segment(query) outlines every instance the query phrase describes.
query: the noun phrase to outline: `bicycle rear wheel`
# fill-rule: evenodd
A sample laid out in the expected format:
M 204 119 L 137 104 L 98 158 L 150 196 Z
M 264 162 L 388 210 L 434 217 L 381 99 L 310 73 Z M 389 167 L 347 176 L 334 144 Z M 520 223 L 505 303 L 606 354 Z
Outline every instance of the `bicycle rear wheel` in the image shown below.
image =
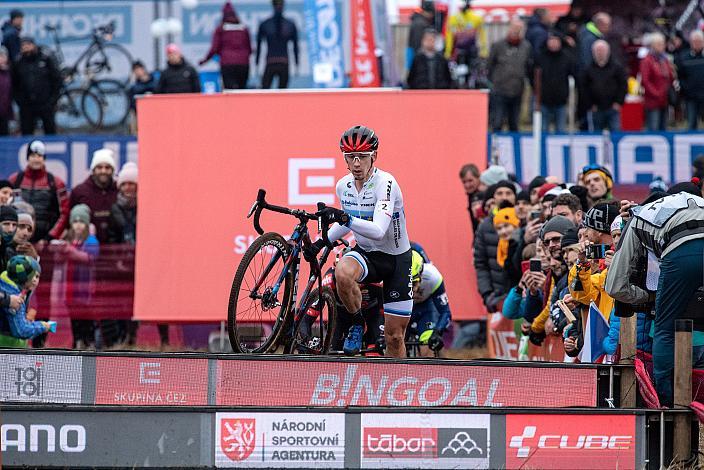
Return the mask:
M 130 100 L 124 84 L 118 80 L 110 79 L 102 79 L 96 81 L 91 84 L 91 89 L 100 100 L 103 111 L 102 127 L 108 128 L 112 127 L 116 127 L 124 123 L 130 109 Z
M 57 127 L 62 131 L 73 132 L 89 129 L 92 130 L 97 127 L 93 121 L 98 119 L 102 119 L 102 112 L 97 97 L 91 93 L 86 97 L 86 91 L 80 88 L 71 88 L 63 91 L 57 101 L 55 118 Z M 91 109 L 97 111 L 86 114 L 85 109 Z M 87 116 L 91 116 L 90 121 Z
M 93 130 L 99 129 L 103 124 L 104 113 L 102 104 L 100 98 L 94 93 L 89 90 L 85 90 L 81 98 L 81 108 L 82 112 L 85 117 L 87 122 Z
M 321 299 L 319 290 L 317 288 L 312 290 L 303 308 L 303 317 L 294 323 L 294 332 L 292 340 L 284 352 L 290 354 L 311 354 L 320 355 L 329 353 L 332 338 L 336 322 L 336 304 L 334 292 L 328 287 L 323 287 Z M 306 313 L 309 308 L 314 306 L 321 312 L 313 322 L 306 323 Z
M 267 353 L 277 346 L 278 340 L 288 319 L 294 284 L 294 274 L 291 269 L 284 275 L 286 260 L 290 253 L 290 246 L 280 234 L 270 232 L 258 237 L 244 254 L 233 280 L 228 305 L 228 332 L 233 351 L 240 353 Z M 277 282 L 283 275 L 283 284 L 276 286 Z

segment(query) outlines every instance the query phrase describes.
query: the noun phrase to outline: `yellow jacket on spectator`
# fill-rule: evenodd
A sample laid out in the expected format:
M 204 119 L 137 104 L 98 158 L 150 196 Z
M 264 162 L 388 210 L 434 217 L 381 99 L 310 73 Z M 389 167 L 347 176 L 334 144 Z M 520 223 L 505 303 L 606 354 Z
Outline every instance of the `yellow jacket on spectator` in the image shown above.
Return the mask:
M 599 273 L 591 274 L 590 270 L 578 270 L 578 264 L 575 264 L 569 272 L 568 284 L 570 293 L 576 302 L 589 306 L 593 300 L 603 315 L 608 320 L 614 305 L 614 299 L 607 294 L 604 287 L 606 280 L 608 270 L 606 269 Z
M 544 332 L 545 324 L 550 314 L 550 299 L 553 295 L 553 291 L 555 288 L 555 281 L 553 277 L 554 276 L 550 276 L 550 286 L 547 301 L 543 309 L 533 321 L 531 325 L 532 332 L 539 333 Z
M 476 32 L 476 37 L 477 47 L 480 57 L 487 57 L 489 52 L 486 33 L 482 17 L 470 9 L 464 11 L 460 11 L 449 18 L 446 30 L 445 55 L 448 60 L 452 55 L 454 44 L 454 36 L 459 32 L 474 29 Z

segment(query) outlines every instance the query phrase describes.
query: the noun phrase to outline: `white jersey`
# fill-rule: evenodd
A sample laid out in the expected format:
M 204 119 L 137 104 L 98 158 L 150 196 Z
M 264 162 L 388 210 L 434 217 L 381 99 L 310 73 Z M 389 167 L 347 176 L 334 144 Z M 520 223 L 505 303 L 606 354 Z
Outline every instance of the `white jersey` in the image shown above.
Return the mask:
M 364 251 L 377 251 L 389 254 L 396 255 L 407 252 L 410 248 L 409 238 L 407 233 L 402 192 L 395 179 L 392 175 L 374 167 L 372 175 L 363 185 L 361 190 L 357 191 L 353 175 L 349 174 L 338 181 L 336 188 L 336 192 L 343 210 L 352 217 L 348 226 L 354 234 L 357 243 Z

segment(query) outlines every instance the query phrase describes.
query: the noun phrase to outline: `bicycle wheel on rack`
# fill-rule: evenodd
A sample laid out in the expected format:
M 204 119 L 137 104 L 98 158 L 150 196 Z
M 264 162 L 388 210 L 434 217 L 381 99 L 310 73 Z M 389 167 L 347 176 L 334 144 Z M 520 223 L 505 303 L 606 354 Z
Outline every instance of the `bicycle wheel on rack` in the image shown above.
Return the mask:
M 125 86 L 122 82 L 112 79 L 102 79 L 91 83 L 90 90 L 99 98 L 103 111 L 102 127 L 107 128 L 116 127 L 124 123 L 130 110 L 130 100 Z
M 284 351 L 285 354 L 308 354 L 323 355 L 329 352 L 337 316 L 335 295 L 330 287 L 323 287 L 322 300 L 318 288 L 312 290 L 303 308 L 303 313 L 313 306 L 321 312 L 313 321 L 304 313 L 301 318 L 294 325 L 294 334 Z
M 133 60 L 131 54 L 122 46 L 117 44 L 108 43 L 100 45 L 94 45 L 88 54 L 84 64 L 84 72 L 89 76 L 97 76 L 114 79 L 126 84 L 129 80 Z
M 294 284 L 294 274 L 292 269 L 283 276 L 283 283 L 275 289 L 277 281 L 281 278 L 285 268 L 285 262 L 290 252 L 290 246 L 280 234 L 269 232 L 257 238 L 244 254 L 233 280 L 228 305 L 228 332 L 233 351 L 241 353 L 266 353 L 275 348 L 289 316 Z
M 95 130 L 99 125 L 102 118 L 102 110 L 98 99 L 95 95 L 80 88 L 71 88 L 63 91 L 57 100 L 55 118 L 57 127 L 62 131 L 73 132 L 87 130 Z

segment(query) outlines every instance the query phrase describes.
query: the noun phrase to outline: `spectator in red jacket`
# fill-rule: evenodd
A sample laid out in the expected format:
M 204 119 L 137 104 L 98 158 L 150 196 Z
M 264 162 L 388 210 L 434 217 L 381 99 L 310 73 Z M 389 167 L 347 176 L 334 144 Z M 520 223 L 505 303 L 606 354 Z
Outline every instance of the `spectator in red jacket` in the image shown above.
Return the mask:
M 65 183 L 58 177 L 47 171 L 45 164 L 46 147 L 42 141 L 34 140 L 27 146 L 27 165 L 24 171 L 17 172 L 10 176 L 9 180 L 14 188 L 20 189 L 22 200 L 28 203 L 34 208 L 36 221 L 34 234 L 30 240 L 36 244 L 39 252 L 45 247 L 47 241 L 53 239 L 59 239 L 67 225 L 69 214 L 69 195 Z
M 640 62 L 641 81 L 644 91 L 644 105 L 646 116 L 646 126 L 649 131 L 666 131 L 668 108 L 668 94 L 674 80 L 674 70 L 665 54 L 666 42 L 665 37 L 659 32 L 652 35 L 649 54 Z
M 228 89 L 242 89 L 246 88 L 249 71 L 250 56 L 252 52 L 250 34 L 247 28 L 239 19 L 231 3 L 227 1 L 223 7 L 223 16 L 222 23 L 218 26 L 213 34 L 211 47 L 205 58 L 200 61 L 198 65 L 203 65 L 215 55 L 219 55 L 223 88 Z
M 108 231 L 112 206 L 117 201 L 118 189 L 113 177 L 116 165 L 113 150 L 104 148 L 94 152 L 90 167 L 92 173 L 85 181 L 74 188 L 71 194 L 70 203 L 71 209 L 79 204 L 86 204 L 92 212 L 91 221 L 96 229 L 96 237 L 101 244 L 108 243 Z

